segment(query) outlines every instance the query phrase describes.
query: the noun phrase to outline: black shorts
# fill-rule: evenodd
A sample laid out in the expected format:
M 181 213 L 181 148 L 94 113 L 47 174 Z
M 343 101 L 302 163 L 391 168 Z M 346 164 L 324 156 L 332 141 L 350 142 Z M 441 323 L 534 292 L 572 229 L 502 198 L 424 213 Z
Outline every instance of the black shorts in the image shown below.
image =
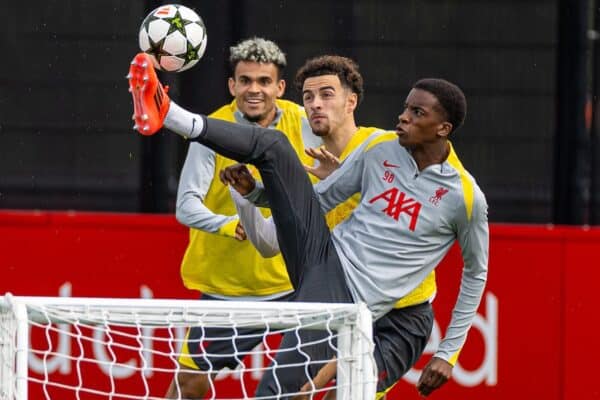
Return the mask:
M 393 309 L 374 323 L 373 337 L 375 345 L 374 355 L 378 371 L 377 393 L 384 392 L 389 389 L 418 361 L 426 346 L 432 330 L 434 319 L 433 309 L 430 302 L 398 309 Z
M 374 355 L 378 373 L 377 392 L 383 393 L 390 389 L 416 362 L 420 357 L 426 346 L 432 329 L 434 317 L 431 304 L 426 303 L 399 309 L 393 309 L 376 321 L 373 326 L 373 340 L 375 344 Z M 295 392 L 308 380 L 304 364 L 307 354 L 316 364 L 308 366 L 308 373 L 314 377 L 322 366 L 336 355 L 335 338 L 331 343 L 326 340 L 327 333 L 319 331 L 312 331 L 304 330 L 299 332 L 302 343 L 318 343 L 313 345 L 302 345 L 302 352 L 288 351 L 277 353 L 277 365 L 286 366 L 275 371 L 268 370 L 260 383 L 256 396 L 267 396 Z M 285 334 L 280 349 L 293 349 L 298 347 L 296 335 Z
M 239 329 L 196 326 L 189 329 L 178 360 L 180 364 L 189 368 L 204 371 L 218 371 L 226 367 L 234 369 L 242 363 L 242 359 L 258 345 L 263 342 L 264 329 L 237 328 Z M 202 300 L 222 300 L 203 293 Z M 273 300 L 275 301 L 289 301 L 290 294 Z

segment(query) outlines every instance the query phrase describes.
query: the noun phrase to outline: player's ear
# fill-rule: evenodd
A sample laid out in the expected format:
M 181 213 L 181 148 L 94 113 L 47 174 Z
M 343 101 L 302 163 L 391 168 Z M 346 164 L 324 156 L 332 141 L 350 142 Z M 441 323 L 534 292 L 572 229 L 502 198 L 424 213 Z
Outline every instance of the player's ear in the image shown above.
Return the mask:
M 228 81 L 228 85 L 229 91 L 232 97 L 234 97 L 236 96 L 235 91 L 235 81 L 233 77 L 229 77 Z
M 286 84 L 285 80 L 281 79 L 279 79 L 277 83 L 277 88 L 276 97 L 278 98 L 282 97 L 285 91 L 286 85 Z
M 451 123 L 446 121 L 441 123 L 440 124 L 437 132 L 438 136 L 445 137 L 447 138 L 450 133 L 451 132 L 453 127 Z
M 358 104 L 358 95 L 351 91 L 347 97 L 346 104 L 346 112 L 349 113 L 353 113 L 355 110 Z

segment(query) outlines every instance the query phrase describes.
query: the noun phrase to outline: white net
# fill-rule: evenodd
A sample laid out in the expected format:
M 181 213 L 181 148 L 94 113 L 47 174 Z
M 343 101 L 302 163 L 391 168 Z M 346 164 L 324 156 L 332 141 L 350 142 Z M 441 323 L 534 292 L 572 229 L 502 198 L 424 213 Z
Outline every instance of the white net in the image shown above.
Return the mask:
M 210 391 L 205 398 L 220 399 L 280 398 L 282 393 L 268 397 L 255 397 L 255 390 L 258 382 L 280 351 L 300 353 L 299 363 L 290 366 L 297 373 L 299 366 L 314 398 L 321 398 L 324 392 L 335 389 L 338 399 L 374 399 L 376 376 L 373 355 L 371 315 L 364 305 L 347 304 L 207 301 L 78 298 L 18 297 L 8 295 L 0 298 L 0 400 L 46 399 L 163 399 L 168 385 L 182 367 L 179 361 L 183 348 L 205 367 L 201 370 L 185 372 L 210 375 Z M 328 348 L 337 359 L 337 374 L 334 384 L 318 388 L 310 384 L 310 372 L 325 365 L 326 359 L 312 359 L 303 346 L 316 343 Z M 279 349 L 281 335 L 289 332 L 299 339 L 302 332 L 319 332 L 315 343 L 299 343 L 293 348 Z M 234 361 L 233 372 L 221 372 L 221 359 Z M 185 334 L 193 326 L 196 333 L 194 337 Z M 242 344 L 249 342 L 258 344 L 250 348 Z M 279 373 L 289 365 L 277 365 Z M 219 329 L 220 335 L 213 335 L 213 329 Z M 232 335 L 222 336 L 223 329 Z M 292 396 L 299 392 L 285 392 Z

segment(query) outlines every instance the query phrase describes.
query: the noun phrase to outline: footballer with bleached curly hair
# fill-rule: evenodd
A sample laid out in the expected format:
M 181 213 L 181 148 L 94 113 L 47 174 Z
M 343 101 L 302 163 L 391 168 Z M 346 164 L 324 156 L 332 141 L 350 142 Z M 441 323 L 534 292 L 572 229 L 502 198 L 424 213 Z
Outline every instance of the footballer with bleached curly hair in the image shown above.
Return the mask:
M 278 46 L 272 41 L 258 37 L 254 37 L 242 41 L 234 46 L 230 47 L 230 58 L 229 58 L 232 74 L 234 74 L 237 65 L 240 61 L 253 62 L 265 64 L 274 64 L 278 70 L 279 78 L 282 78 L 284 69 L 287 65 L 286 56 Z
M 186 288 L 202 292 L 202 299 L 235 300 L 243 299 L 284 301 L 293 291 L 282 256 L 263 258 L 249 241 L 236 213 L 228 188 L 219 181 L 218 172 L 234 162 L 201 145 L 190 142 L 179 183 L 176 206 L 176 216 L 179 222 L 190 228 L 189 243 L 182 260 L 181 277 Z M 226 82 L 233 101 L 212 112 L 211 117 L 240 124 L 277 129 L 285 134 L 304 163 L 310 165 L 313 161 L 304 152 L 304 148 L 320 146 L 321 141 L 312 133 L 303 107 L 293 102 L 281 99 L 287 86 L 283 79 L 286 57 L 276 43 L 263 38 L 254 37 L 244 40 L 230 48 L 231 75 Z M 202 328 L 197 327 L 189 330 L 179 359 L 180 369 L 167 391 L 166 398 L 203 398 L 210 388 L 213 374 L 226 367 L 234 370 L 238 364 L 236 357 L 207 357 L 202 354 L 233 354 L 237 351 L 249 351 L 262 341 L 261 336 L 239 330 L 238 335 L 248 338 L 235 340 L 235 349 L 231 340 L 216 340 L 202 344 L 201 337 L 230 338 L 236 333 L 230 329 Z M 194 129 L 195 117 L 171 101 L 169 113 L 170 122 L 186 131 Z

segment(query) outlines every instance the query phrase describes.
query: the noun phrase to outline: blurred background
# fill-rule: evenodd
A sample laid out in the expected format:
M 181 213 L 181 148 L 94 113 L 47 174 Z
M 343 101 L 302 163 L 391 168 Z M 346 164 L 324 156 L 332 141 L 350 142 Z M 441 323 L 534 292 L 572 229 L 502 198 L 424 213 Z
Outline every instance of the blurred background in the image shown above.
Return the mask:
M 579 224 L 600 224 L 600 162 L 598 89 L 600 85 L 599 0 L 377 0 L 251 0 L 185 1 L 179 2 L 196 10 L 203 18 L 208 30 L 208 49 L 203 59 L 191 71 L 161 76 L 171 87 L 172 99 L 195 112 L 208 113 L 230 100 L 227 88 L 229 46 L 254 34 L 276 41 L 288 56 L 286 99 L 301 100 L 291 84 L 295 71 L 306 58 L 330 52 L 352 57 L 360 63 L 367 93 L 358 113 L 358 124 L 393 128 L 411 84 L 421 77 L 443 77 L 459 84 L 468 96 L 469 108 L 466 123 L 453 139 L 458 154 L 488 197 L 492 222 Z M 155 213 L 172 213 L 180 170 L 188 143 L 166 131 L 150 138 L 138 136 L 131 127 L 131 101 L 125 78 L 130 60 L 137 51 L 138 26 L 149 11 L 166 2 L 105 0 L 36 0 L 3 3 L 0 47 L 3 59 L 0 68 L 0 209 L 80 210 Z

